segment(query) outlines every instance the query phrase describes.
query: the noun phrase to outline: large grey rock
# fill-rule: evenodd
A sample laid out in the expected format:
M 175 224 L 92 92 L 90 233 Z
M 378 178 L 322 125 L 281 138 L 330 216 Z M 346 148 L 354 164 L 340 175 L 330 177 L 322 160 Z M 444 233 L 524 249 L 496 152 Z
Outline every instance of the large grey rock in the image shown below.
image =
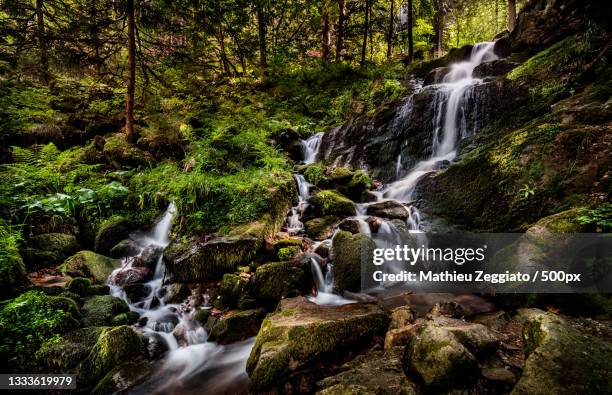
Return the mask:
M 409 212 L 407 208 L 401 203 L 393 200 L 389 200 L 378 203 L 375 203 L 368 206 L 366 213 L 369 215 L 391 219 L 396 219 L 407 220 L 409 216 Z

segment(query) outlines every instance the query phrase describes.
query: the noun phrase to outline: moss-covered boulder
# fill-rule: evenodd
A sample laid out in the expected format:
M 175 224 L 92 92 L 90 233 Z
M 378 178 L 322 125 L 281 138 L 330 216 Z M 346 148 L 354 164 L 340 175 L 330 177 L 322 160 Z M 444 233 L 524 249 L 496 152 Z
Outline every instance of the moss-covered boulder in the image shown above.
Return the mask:
M 382 336 L 387 329 L 388 317 L 376 304 L 350 304 L 342 306 L 319 306 L 308 302 L 301 297 L 282 300 L 278 309 L 264 320 L 247 363 L 247 369 L 250 379 L 250 385 L 253 392 L 282 388 L 288 376 L 326 360 L 331 361 L 341 353 L 359 348 L 370 342 L 374 336 Z
M 315 240 L 321 241 L 326 239 L 332 236 L 334 227 L 338 222 L 340 218 L 334 215 L 326 216 L 312 219 L 304 223 L 305 229 L 307 234 Z
M 256 299 L 263 301 L 276 301 L 288 296 L 300 294 L 302 287 L 305 274 L 303 269 L 295 265 L 291 262 L 276 262 L 264 264 L 258 267 L 252 280 L 251 288 L 252 294 Z
M 126 302 L 119 298 L 109 295 L 96 295 L 86 299 L 84 304 L 81 310 L 83 317 L 82 321 L 84 326 L 98 326 L 111 325 L 114 317 L 120 314 L 129 312 L 129 308 Z
M 132 239 L 128 238 L 120 241 L 112 247 L 109 251 L 109 256 L 113 258 L 119 258 L 137 255 L 141 249 L 139 245 Z
M 340 291 L 347 291 L 356 292 L 361 290 L 362 263 L 370 265 L 372 261 L 373 252 L 375 245 L 372 239 L 365 235 L 360 233 L 354 234 L 344 231 L 340 231 L 336 233 L 332 242 L 332 258 L 334 265 L 334 276 L 336 283 L 336 288 Z
M 323 190 L 310 197 L 308 200 L 309 205 L 304 214 L 310 218 L 315 217 L 333 215 L 341 217 L 355 216 L 356 210 L 354 202 L 345 196 L 334 190 Z
M 218 297 L 213 302 L 214 306 L 221 309 L 235 307 L 239 299 L 247 282 L 247 280 L 240 277 L 239 275 L 230 273 L 224 274 L 221 282 L 216 292 Z
M 208 317 L 206 327 L 209 334 L 209 340 L 224 344 L 231 343 L 249 338 L 255 336 L 259 330 L 262 322 L 266 315 L 265 310 L 260 308 L 251 310 L 233 312 L 231 315 L 220 317 Z
M 277 256 L 280 261 L 287 261 L 291 260 L 296 257 L 296 256 L 302 252 L 301 247 L 297 246 L 290 246 L 279 249 Z
M 103 154 L 109 164 L 115 168 L 120 170 L 126 167 L 135 168 L 151 166 L 155 161 L 152 155 L 131 144 L 126 141 L 124 136 L 120 134 L 117 134 L 106 139 L 103 148 Z
M 69 275 L 73 277 L 86 277 L 99 282 L 105 282 L 114 269 L 119 265 L 119 261 L 90 251 L 85 250 L 77 253 L 66 260 L 62 265 L 60 269 L 65 275 Z
M 146 356 L 146 349 L 147 341 L 146 337 L 137 333 L 131 328 L 127 326 L 121 326 L 105 330 L 100 336 L 93 348 L 85 360 L 79 364 L 79 369 L 78 380 L 86 384 L 94 384 L 105 376 L 110 371 L 126 361 L 135 361 Z
M 184 241 L 176 241 L 166 248 L 164 255 L 168 275 L 172 282 L 190 282 L 207 281 L 221 277 L 225 273 L 230 273 L 235 271 L 239 264 L 248 263 L 256 254 L 263 242 L 263 237 L 254 236 L 250 234 L 219 236 L 203 243 L 194 240 Z
M 460 320 L 443 317 L 438 317 L 426 323 L 417 333 L 406 347 L 403 359 L 404 368 L 407 373 L 416 375 L 421 379 L 427 391 L 445 391 L 458 388 L 465 388 L 471 386 L 477 379 L 480 373 L 480 368 L 476 357 L 494 351 L 499 342 L 495 333 L 483 325 L 470 323 Z
M 402 353 L 402 348 L 397 347 L 386 352 L 379 350 L 370 351 L 355 358 L 340 367 L 340 373 L 326 378 L 317 383 L 318 395 L 342 395 L 346 394 L 375 395 L 416 395 L 418 387 L 404 374 L 401 361 Z
M 93 394 L 102 395 L 119 393 L 123 393 L 133 387 L 144 381 L 151 371 L 149 364 L 144 361 L 139 361 L 133 362 L 129 361 L 121 364 L 110 371 L 101 379 L 91 392 Z
M 355 200 L 361 200 L 362 195 L 372 187 L 372 181 L 367 173 L 363 170 L 358 170 L 352 175 L 351 179 L 347 185 L 347 196 L 348 196 Z
M 67 258 L 79 250 L 79 243 L 74 235 L 62 233 L 46 233 L 33 236 L 29 242 L 27 247 L 22 249 L 22 255 L 27 266 L 32 269 L 44 268 L 61 263 Z
M 512 394 L 564 394 L 587 393 L 600 394 L 612 392 L 612 382 L 609 377 L 612 370 L 612 345 L 607 341 L 579 331 L 562 317 L 536 309 L 524 309 L 519 311 L 517 319 L 524 322 L 523 333 L 523 338 L 525 345 L 526 359 L 523 374 L 513 389 Z
M 116 215 L 109 218 L 103 222 L 96 234 L 95 239 L 95 251 L 101 254 L 108 255 L 113 248 L 119 243 L 126 238 L 133 229 L 134 225 L 130 220 L 124 217 Z
M 408 208 L 399 202 L 392 200 L 388 200 L 379 203 L 375 203 L 368 206 L 366 213 L 369 215 L 385 218 L 392 219 L 396 219 L 407 220 L 409 216 Z
M 15 249 L 3 248 L 4 254 L 0 260 L 0 299 L 5 299 L 18 293 L 22 288 L 26 286 L 29 282 L 26 276 L 26 271 L 24 263 L 17 249 Z M 9 244 L 3 239 L 0 243 L 0 247 L 8 247 L 3 244 Z
M 64 372 L 77 366 L 83 360 L 87 357 L 98 340 L 100 334 L 104 332 L 107 328 L 103 327 L 87 327 L 77 329 L 62 335 L 59 339 L 52 339 L 44 343 L 36 353 L 36 358 L 38 362 L 44 366 L 59 372 Z

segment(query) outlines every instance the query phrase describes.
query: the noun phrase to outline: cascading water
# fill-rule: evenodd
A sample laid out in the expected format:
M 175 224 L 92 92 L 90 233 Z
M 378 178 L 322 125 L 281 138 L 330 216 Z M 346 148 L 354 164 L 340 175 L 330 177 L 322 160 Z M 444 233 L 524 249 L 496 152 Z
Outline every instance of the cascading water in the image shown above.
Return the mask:
M 308 204 L 307 201 L 309 194 L 310 185 L 305 179 L 303 175 L 299 174 L 295 174 L 299 198 L 298 205 L 291 208 L 291 211 L 287 219 L 287 232 L 293 235 L 300 233 L 303 230 L 304 226 L 300 219 L 300 218 Z
M 202 373 L 214 371 L 215 387 L 211 386 L 205 390 L 197 393 L 215 393 L 215 388 L 223 391 L 240 383 L 239 387 L 244 388 L 248 379 L 246 375 L 246 360 L 254 343 L 254 339 L 226 346 L 208 342 L 206 330 L 193 318 L 197 310 L 193 298 L 189 298 L 182 303 L 167 303 L 166 298 L 168 291 L 164 285 L 165 268 L 162 251 L 169 243 L 169 235 L 176 210 L 175 203 L 171 203 L 164 214 L 148 234 L 131 236 L 141 249 L 135 256 L 124 258 L 122 267 L 118 268 L 109 276 L 108 283 L 111 289 L 111 294 L 126 300 L 131 310 L 140 314 L 138 329 L 150 339 L 151 344 L 162 343 L 161 349 L 167 349 L 161 370 L 151 377 L 145 383 L 134 389 L 132 393 L 148 393 L 166 390 L 172 392 L 190 380 L 197 380 Z M 138 265 L 151 250 L 156 256 L 152 279 L 143 285 L 148 291 L 148 295 L 136 301 L 130 301 L 123 287 L 129 285 L 123 281 L 132 270 L 143 269 Z M 204 297 L 204 308 L 210 308 Z M 210 379 L 211 373 L 206 377 Z
M 310 137 L 306 140 L 302 140 L 302 145 L 304 153 L 304 163 L 307 164 L 315 163 L 316 162 L 322 138 L 324 133 L 320 132 Z

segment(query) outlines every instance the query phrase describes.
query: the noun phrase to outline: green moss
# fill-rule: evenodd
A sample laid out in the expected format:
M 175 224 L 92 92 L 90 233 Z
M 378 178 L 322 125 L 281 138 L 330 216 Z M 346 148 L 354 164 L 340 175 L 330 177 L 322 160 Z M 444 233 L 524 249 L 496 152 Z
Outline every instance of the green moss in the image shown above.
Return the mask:
M 301 252 L 301 247 L 299 246 L 288 246 L 290 247 L 286 247 L 279 249 L 278 253 L 278 257 L 280 261 L 287 261 L 292 259 L 296 256 Z
M 288 262 L 278 262 L 276 263 L 269 263 L 259 266 L 255 272 L 254 287 L 255 291 L 254 293 L 256 298 L 265 301 L 277 301 L 291 293 L 301 288 L 304 272 L 301 268 L 293 266 Z
M 355 214 L 355 204 L 349 199 L 336 191 L 330 190 L 324 190 L 309 198 L 308 202 L 315 207 L 316 210 L 322 215 L 351 216 Z
M 362 192 L 371 188 L 372 182 L 369 176 L 365 171 L 360 169 L 355 172 L 351 178 L 350 182 L 348 183 L 348 187 L 352 195 L 356 195 L 360 196 Z
M 115 367 L 126 361 L 133 361 L 146 355 L 146 347 L 147 341 L 145 337 L 137 333 L 128 326 L 121 326 L 114 328 L 105 330 L 100 336 L 87 358 L 79 366 L 79 378 L 85 383 L 94 383 L 100 379 Z
M 78 308 L 72 300 L 61 297 L 49 297 L 39 291 L 29 291 L 2 305 L 0 309 L 0 353 L 3 369 L 10 371 L 18 369 L 20 364 L 24 362 L 19 359 L 27 354 L 24 350 L 34 351 L 41 343 L 48 341 L 57 341 L 58 334 L 78 326 Z
M 307 234 L 317 240 L 323 240 L 331 236 L 333 227 L 340 221 L 340 218 L 334 215 L 330 215 L 319 218 L 316 218 L 308 221 L 304 224 Z
M 360 233 L 355 234 L 345 231 L 338 231 L 335 235 L 332 242 L 332 248 L 334 260 L 334 276 L 338 290 L 342 291 L 346 290 L 354 292 L 361 290 L 361 281 L 362 265 L 369 264 L 375 246 L 373 241 L 367 236 Z
M 114 393 L 119 393 L 134 386 L 143 381 L 150 372 L 150 368 L 148 364 L 142 360 L 138 362 L 126 362 L 116 367 L 106 374 L 92 390 L 92 394 L 97 394 L 102 395 Z
M 89 327 L 85 328 L 80 328 L 62 335 L 59 339 L 55 339 L 45 342 L 36 353 L 36 359 L 44 366 L 62 371 L 76 367 L 79 363 L 87 357 L 100 336 L 106 329 L 105 327 Z
M 119 298 L 109 295 L 102 295 L 100 296 L 93 296 L 86 299 L 82 308 L 83 322 L 84 326 L 102 326 L 111 324 L 114 317 L 120 314 L 129 312 L 129 308 L 125 301 Z
M 21 234 L 3 221 L 0 220 L 0 300 L 9 297 L 15 294 L 28 283 L 26 276 L 26 272 L 24 263 L 19 253 L 19 244 L 21 240 Z
M 91 251 L 81 251 L 67 259 L 61 267 L 62 273 L 75 277 L 87 277 L 99 282 L 105 282 L 114 269 L 115 269 L 118 262 L 115 260 L 93 252 Z
M 302 171 L 306 180 L 310 183 L 314 185 L 318 185 L 318 184 L 325 179 L 325 167 L 321 163 L 309 165 Z
M 77 277 L 72 279 L 67 283 L 66 287 L 68 291 L 72 292 L 81 296 L 88 296 L 88 290 L 92 283 L 91 279 L 82 277 Z

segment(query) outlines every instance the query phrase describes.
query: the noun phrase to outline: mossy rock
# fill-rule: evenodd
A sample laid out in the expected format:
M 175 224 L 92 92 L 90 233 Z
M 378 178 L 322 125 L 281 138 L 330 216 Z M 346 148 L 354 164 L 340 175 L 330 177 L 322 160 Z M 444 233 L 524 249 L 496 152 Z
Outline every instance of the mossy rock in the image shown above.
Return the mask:
M 264 320 L 247 363 L 247 369 L 250 379 L 250 389 L 255 392 L 282 388 L 285 379 L 294 372 L 315 366 L 322 361 L 331 360 L 349 350 L 355 350 L 369 343 L 374 336 L 382 336 L 386 330 L 389 322 L 387 315 L 375 304 L 350 304 L 342 306 L 320 306 L 310 303 L 301 297 L 282 300 L 278 309 Z
M 218 318 L 212 317 L 208 317 L 206 328 L 209 334 L 209 340 L 222 344 L 226 344 L 247 339 L 256 335 L 260 327 L 262 322 L 266 315 L 265 309 L 256 309 L 236 312 L 228 316 Z
M 59 372 L 64 372 L 75 367 L 88 356 L 101 334 L 108 328 L 104 327 L 87 327 L 74 330 L 63 335 L 59 339 L 53 339 L 44 343 L 36 353 L 36 358 L 42 365 Z
M 128 326 L 120 326 L 111 329 L 107 329 L 102 333 L 88 356 L 79 366 L 79 373 L 78 378 L 82 383 L 89 384 L 94 384 L 113 369 L 126 361 L 135 361 L 146 356 L 146 349 L 147 341 L 146 337 L 137 333 Z
M 357 170 L 352 176 L 350 181 L 347 185 L 347 193 L 351 198 L 356 199 L 361 199 L 365 191 L 369 190 L 372 186 L 372 181 L 367 173 L 363 170 Z
M 133 256 L 137 255 L 141 249 L 135 241 L 129 238 L 120 241 L 112 247 L 109 251 L 109 256 L 113 258 L 119 258 Z
M 0 263 L 0 299 L 5 299 L 16 294 L 29 283 L 26 275 L 26 271 L 24 263 L 21 257 L 17 252 L 15 254 L 4 257 Z
M 284 297 L 291 295 L 299 294 L 301 289 L 305 273 L 303 269 L 295 266 L 290 262 L 277 262 L 275 263 L 269 263 L 259 266 L 256 271 L 252 283 L 253 295 L 256 299 L 264 301 L 277 301 Z
M 290 246 L 279 249 L 277 256 L 280 261 L 287 261 L 291 260 L 297 256 L 298 254 L 302 252 L 301 247 L 299 246 Z
M 56 296 L 66 298 L 73 300 L 76 304 L 78 307 L 82 307 L 84 303 L 84 299 L 79 295 L 73 292 L 67 291 L 63 291 Z
M 101 254 L 110 254 L 110 251 L 119 243 L 126 238 L 133 229 L 134 225 L 131 220 L 121 216 L 112 216 L 103 222 L 96 234 L 95 239 L 95 251 Z
M 109 295 L 98 295 L 87 298 L 81 310 L 83 317 L 83 326 L 101 326 L 113 324 L 113 318 L 120 314 L 129 312 L 129 308 L 126 302 L 119 298 Z
M 354 234 L 341 230 L 336 233 L 332 241 L 332 257 L 334 265 L 334 276 L 336 284 L 336 288 L 340 291 L 346 291 L 357 292 L 361 290 L 361 283 L 362 265 L 371 265 L 373 254 L 375 247 L 373 240 L 366 235 L 360 233 Z
M 117 134 L 106 139 L 102 152 L 108 163 L 118 170 L 128 167 L 132 168 L 145 167 L 152 165 L 155 161 L 152 155 L 131 144 L 126 141 L 124 136 L 120 134 Z
M 308 199 L 309 207 L 307 210 L 312 210 L 315 216 L 322 216 L 333 215 L 341 217 L 355 216 L 356 210 L 355 203 L 345 196 L 336 191 L 330 190 L 323 190 Z
M 91 279 L 82 277 L 77 277 L 71 279 L 66 285 L 66 289 L 69 291 L 81 296 L 88 296 L 88 290 L 92 283 Z
M 546 394 L 550 393 L 561 394 L 589 393 L 600 394 L 612 392 L 612 382 L 609 375 L 612 370 L 612 347 L 609 342 L 586 333 L 579 331 L 562 317 L 536 309 L 521 309 L 517 317 L 518 320 L 524 322 L 523 337 L 527 359 L 521 377 L 513 389 L 512 394 Z
M 122 313 L 115 316 L 111 319 L 111 324 L 114 326 L 125 325 L 129 325 L 133 324 L 137 322 L 140 316 L 137 312 L 133 311 L 130 311 L 126 313 Z
M 22 248 L 22 254 L 25 262 L 28 267 L 34 269 L 44 268 L 58 264 L 62 262 L 67 258 L 79 250 L 79 243 L 74 235 L 62 233 L 46 233 L 37 235 L 32 237 L 29 243 L 30 247 Z
M 299 238 L 285 238 L 287 239 L 282 239 L 274 242 L 273 247 L 275 253 L 278 254 L 279 250 L 283 248 L 296 246 L 300 248 L 303 248 L 303 239 Z
M 307 234 L 315 240 L 324 240 L 330 237 L 333 233 L 333 229 L 336 224 L 340 221 L 339 217 L 332 215 L 323 217 L 315 218 L 304 223 L 305 229 Z
M 174 241 L 164 252 L 167 272 L 171 281 L 183 283 L 214 280 L 226 273 L 234 272 L 239 265 L 249 261 L 255 256 L 262 244 L 263 238 L 253 236 L 249 234 L 220 236 L 201 244 L 195 240 L 181 241 Z
M 73 277 L 86 277 L 102 283 L 106 281 L 111 273 L 118 266 L 118 261 L 90 251 L 85 250 L 77 253 L 66 260 L 60 268 L 65 275 L 69 275 Z
M 123 393 L 133 387 L 144 381 L 151 372 L 149 364 L 143 361 L 139 361 L 135 362 L 126 362 L 114 368 L 103 377 L 94 388 L 91 393 L 102 395 L 119 393 Z
M 246 280 L 235 274 L 225 273 L 217 291 L 220 302 L 214 301 L 221 304 L 217 308 L 222 308 L 220 309 L 234 307 L 240 297 L 247 282 Z

